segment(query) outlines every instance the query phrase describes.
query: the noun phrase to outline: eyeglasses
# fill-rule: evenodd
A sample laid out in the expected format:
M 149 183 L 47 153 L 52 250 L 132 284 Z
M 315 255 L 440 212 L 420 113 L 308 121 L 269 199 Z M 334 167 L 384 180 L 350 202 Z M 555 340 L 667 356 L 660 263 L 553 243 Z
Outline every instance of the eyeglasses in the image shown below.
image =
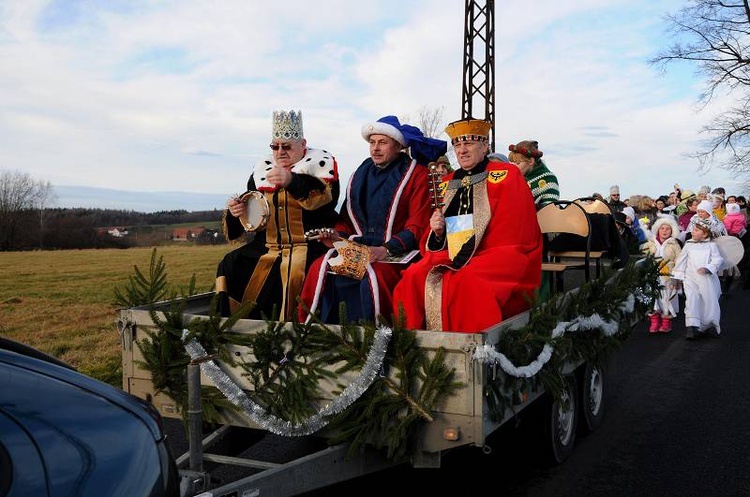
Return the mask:
M 279 150 L 280 148 L 285 151 L 288 151 L 292 149 L 292 145 L 290 144 L 284 144 L 278 145 L 280 144 L 270 144 L 270 148 L 275 151 Z

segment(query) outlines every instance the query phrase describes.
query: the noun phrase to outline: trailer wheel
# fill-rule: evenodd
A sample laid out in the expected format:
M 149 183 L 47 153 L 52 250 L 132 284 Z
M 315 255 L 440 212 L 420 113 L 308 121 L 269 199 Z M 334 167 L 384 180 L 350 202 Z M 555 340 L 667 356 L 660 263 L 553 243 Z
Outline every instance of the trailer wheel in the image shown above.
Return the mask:
M 583 369 L 581 391 L 581 409 L 584 421 L 581 425 L 583 433 L 590 433 L 599 428 L 603 421 L 604 413 L 605 375 L 602 367 L 586 363 Z
M 551 399 L 545 409 L 544 430 L 545 443 L 548 448 L 549 462 L 556 464 L 562 463 L 571 455 L 574 450 L 579 411 L 578 402 L 579 401 L 577 383 L 575 375 L 568 375 L 566 379 L 564 388 L 560 400 Z

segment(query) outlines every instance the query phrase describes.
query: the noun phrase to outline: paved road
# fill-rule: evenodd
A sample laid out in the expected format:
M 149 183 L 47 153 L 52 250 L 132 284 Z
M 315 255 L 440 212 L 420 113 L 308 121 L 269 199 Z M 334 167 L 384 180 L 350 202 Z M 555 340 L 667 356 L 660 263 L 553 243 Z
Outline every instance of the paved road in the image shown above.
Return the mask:
M 684 340 L 684 318 L 678 318 L 674 331 L 667 335 L 650 336 L 645 323 L 639 325 L 623 351 L 617 357 L 612 369 L 607 417 L 601 429 L 580 442 L 573 456 L 564 464 L 548 472 L 539 473 L 527 481 L 518 495 L 537 496 L 576 496 L 585 495 L 634 496 L 750 496 L 750 431 L 747 424 L 750 411 L 750 327 L 748 321 L 750 306 L 750 290 L 742 290 L 736 283 L 722 300 L 722 336 L 717 339 Z
M 717 339 L 684 340 L 684 318 L 676 318 L 673 333 L 649 335 L 645 321 L 637 326 L 609 368 L 604 425 L 597 431 L 585 437 L 579 436 L 575 453 L 563 464 L 549 469 L 539 464 L 531 441 L 535 433 L 528 425 L 503 427 L 488 440 L 494 451 L 488 457 L 472 447 L 445 455 L 441 469 L 394 468 L 306 495 L 311 496 L 409 495 L 403 482 L 427 495 L 445 495 L 446 488 L 463 488 L 461 495 L 547 497 L 582 496 L 750 496 L 750 431 L 747 424 L 750 411 L 750 327 L 747 323 L 750 309 L 750 290 L 743 290 L 735 284 L 722 301 L 722 336 Z M 184 441 L 174 440 L 178 453 L 185 450 Z M 270 437 L 266 442 L 270 451 L 276 444 Z M 223 478 L 232 478 L 230 473 L 217 473 Z
M 607 409 L 603 426 L 592 434 L 578 439 L 575 452 L 564 464 L 551 468 L 541 466 L 529 442 L 534 437 L 529 428 L 509 428 L 493 434 L 494 453 L 489 456 L 470 451 L 448 456 L 440 470 L 395 469 L 338 486 L 331 492 L 317 495 L 383 495 L 406 478 L 430 495 L 442 495 L 451 483 L 459 483 L 463 495 L 549 497 L 577 497 L 588 496 L 633 497 L 750 496 L 750 369 L 748 365 L 750 358 L 750 290 L 743 290 L 735 284 L 722 301 L 722 336 L 717 339 L 686 340 L 683 316 L 675 320 L 673 333 L 655 335 L 648 334 L 646 322 L 639 324 L 612 364 L 608 374 Z M 408 495 L 398 490 L 388 495 Z

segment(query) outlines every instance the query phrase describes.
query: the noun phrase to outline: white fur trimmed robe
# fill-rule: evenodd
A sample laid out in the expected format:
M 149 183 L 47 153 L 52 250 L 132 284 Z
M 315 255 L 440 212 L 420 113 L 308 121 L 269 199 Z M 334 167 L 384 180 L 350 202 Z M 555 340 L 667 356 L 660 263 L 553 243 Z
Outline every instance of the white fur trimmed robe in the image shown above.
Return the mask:
M 654 311 L 658 312 L 661 316 L 676 317 L 679 312 L 679 301 L 677 289 L 671 287 L 672 273 L 676 261 L 682 249 L 679 240 L 681 233 L 679 226 L 671 215 L 657 218 L 648 234 L 648 241 L 642 245 L 642 251 L 655 257 L 659 263 L 660 271 L 660 284 L 662 288 L 659 295 L 654 304 Z M 658 232 L 660 227 L 665 224 L 671 227 L 671 235 L 662 242 L 659 241 Z

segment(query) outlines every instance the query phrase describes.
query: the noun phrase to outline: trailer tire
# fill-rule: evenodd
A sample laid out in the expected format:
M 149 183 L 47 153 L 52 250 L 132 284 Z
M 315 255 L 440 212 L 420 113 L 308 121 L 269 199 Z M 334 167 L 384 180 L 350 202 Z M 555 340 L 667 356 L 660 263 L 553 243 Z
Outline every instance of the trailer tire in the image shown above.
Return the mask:
M 587 363 L 583 367 L 581 382 L 581 400 L 580 404 L 583 420 L 580 426 L 583 433 L 588 434 L 599 428 L 603 422 L 604 414 L 605 386 L 606 388 L 605 375 L 603 367 Z
M 580 410 L 578 405 L 579 401 L 577 382 L 575 375 L 567 375 L 565 379 L 565 384 L 560 401 L 550 397 L 544 412 L 544 437 L 548 455 L 548 461 L 553 465 L 562 463 L 571 455 L 575 447 L 576 434 L 579 414 Z

